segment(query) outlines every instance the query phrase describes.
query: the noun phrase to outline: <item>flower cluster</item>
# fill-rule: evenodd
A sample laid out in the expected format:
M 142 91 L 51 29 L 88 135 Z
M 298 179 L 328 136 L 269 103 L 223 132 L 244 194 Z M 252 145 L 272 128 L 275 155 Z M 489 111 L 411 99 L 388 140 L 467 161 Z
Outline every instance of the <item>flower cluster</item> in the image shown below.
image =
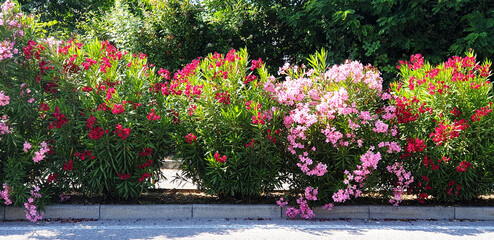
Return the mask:
M 50 174 L 47 178 L 47 183 L 56 182 L 57 182 L 57 178 L 58 176 L 55 172 L 54 174 Z
M 459 172 L 467 172 L 465 171 L 469 168 L 473 168 L 472 163 L 471 163 L 467 161 L 463 161 L 456 167 L 456 171 Z
M 4 91 L 0 91 L 0 106 L 5 106 L 9 104 L 10 98 L 9 96 L 5 95 Z
M 220 103 L 224 103 L 226 105 L 230 104 L 230 94 L 226 91 L 227 92 L 220 93 L 216 93 L 215 99 L 217 99 Z
M 308 219 L 312 219 L 315 215 L 313 211 L 308 204 L 307 200 L 311 200 L 312 199 L 316 200 L 317 198 L 317 189 L 315 189 L 315 192 L 309 192 L 309 199 L 307 195 L 305 197 L 301 196 L 296 201 L 299 206 L 298 208 L 292 207 L 287 207 L 287 209 L 285 213 L 288 217 L 293 218 L 294 218 L 299 215 L 303 218 Z M 287 205 L 280 201 L 279 206 L 283 205 Z M 308 189 L 306 187 L 306 194 Z
M 143 169 L 147 168 L 151 166 L 153 162 L 153 160 L 149 160 L 144 163 L 138 166 L 138 169 Z
M 123 140 L 128 139 L 126 138 L 130 135 L 131 129 L 129 128 L 124 128 L 121 124 L 117 124 L 116 127 L 115 134 L 119 136 L 118 137 L 122 138 Z
M 429 137 L 432 138 L 436 145 L 441 145 L 445 143 L 448 139 L 453 139 L 459 136 L 460 132 L 465 130 L 469 127 L 465 119 L 461 119 L 462 120 L 458 121 L 455 120 L 453 124 L 451 125 L 445 124 L 444 121 L 440 123 L 439 124 L 435 129 L 436 130 L 432 133 L 431 133 Z
M 53 116 L 55 119 L 53 122 L 48 124 L 49 129 L 57 128 L 61 128 L 64 125 L 69 121 L 65 116 L 65 115 L 61 113 L 59 108 L 58 105 L 55 109 L 54 113 L 53 111 Z
M 83 65 L 84 69 L 85 70 L 89 70 L 92 65 L 97 64 L 97 61 L 94 60 L 90 58 L 86 58 L 84 63 L 83 61 L 81 64 L 82 67 Z
M 117 174 L 121 180 L 127 180 L 132 176 L 129 174 L 123 174 L 119 173 Z
M 414 54 L 416 55 L 412 55 L 410 59 L 410 63 L 407 61 L 399 61 L 399 64 L 401 64 L 397 66 L 398 70 L 402 66 L 406 67 L 410 69 L 415 70 L 420 69 L 424 64 L 424 59 L 421 54 Z
M 192 144 L 193 142 L 197 140 L 197 138 L 193 133 L 189 133 L 189 134 L 185 136 L 186 141 L 188 144 Z
M 491 104 L 492 106 L 492 102 L 490 102 L 489 105 L 488 105 L 477 110 L 475 112 L 470 118 L 472 122 L 480 121 L 483 116 L 486 116 L 493 111 L 492 110 L 490 107 Z
M 162 117 L 156 114 L 154 109 L 151 109 L 151 112 L 148 113 L 147 118 L 149 121 L 154 120 L 160 120 L 161 118 Z
M 245 77 L 244 84 L 246 85 L 251 82 L 257 80 L 257 77 L 254 75 L 249 75 Z
M 414 138 L 410 138 L 406 141 L 408 141 L 408 146 L 407 144 L 406 151 L 409 153 L 422 152 L 425 150 L 427 146 L 426 147 L 425 141 L 417 138 L 413 139 Z
M 140 151 L 139 156 L 151 156 L 152 154 L 153 149 L 151 148 L 146 148 L 141 152 Z
M 150 173 L 143 173 L 139 179 L 138 180 L 139 184 L 140 183 L 144 181 L 151 176 Z
M 7 116 L 5 115 L 3 115 L 0 121 L 0 136 L 2 135 L 11 133 L 11 130 L 7 124 Z M 1 136 L 0 139 L 1 141 Z
M 39 192 L 40 188 L 39 187 L 35 187 L 34 189 L 30 191 L 32 197 L 28 198 L 28 202 L 24 203 L 24 205 L 26 209 L 26 218 L 31 221 L 35 222 L 42 219 L 44 214 L 44 212 L 38 211 L 36 206 L 34 202 L 36 201 L 34 200 L 41 198 L 41 194 Z
M 5 203 L 5 205 L 9 205 L 13 203 L 12 202 L 10 198 L 10 194 L 11 188 L 7 186 L 9 185 L 7 183 L 3 183 L 3 189 L 4 190 L 0 191 L 0 200 L 3 199 L 4 199 Z
M 90 158 L 92 160 L 96 159 L 95 158 L 95 157 L 96 156 L 92 155 L 92 151 L 88 151 L 86 150 L 81 153 L 82 152 L 77 152 L 76 151 L 75 156 L 81 160 L 86 160 L 86 158 Z
M 112 112 L 114 115 L 124 113 L 125 111 L 124 104 L 115 104 L 112 110 Z
M 14 43 L 6 40 L 2 41 L 4 42 L 0 42 L 0 61 L 1 61 L 5 59 L 12 58 L 13 56 L 13 54 L 17 54 L 18 53 L 18 49 L 14 48 Z
M 35 152 L 35 156 L 33 157 L 32 158 L 34 162 L 38 163 L 45 158 L 45 153 L 49 152 L 49 149 L 47 143 L 43 141 L 40 145 L 41 146 L 40 150 Z
M 401 161 L 400 163 L 396 162 L 391 166 L 387 166 L 387 169 L 389 173 L 391 173 L 395 174 L 397 178 L 397 182 L 395 183 L 395 187 L 393 190 L 394 195 L 392 199 L 390 199 L 390 203 L 394 205 L 394 206 L 398 206 L 402 199 L 401 197 L 405 191 L 409 188 L 410 184 L 413 183 L 414 179 L 412 175 L 411 177 L 411 172 L 407 172 L 403 167 L 403 163 Z
M 215 160 L 220 163 L 222 163 L 226 162 L 227 158 L 227 156 L 226 155 L 222 156 L 220 156 L 220 155 L 217 151 L 214 155 Z
M 265 64 L 263 63 L 261 58 L 257 59 L 259 60 L 253 60 L 250 69 L 252 71 L 263 66 Z
M 253 139 L 251 139 L 251 141 L 243 146 L 245 146 L 245 148 L 250 148 L 248 147 L 253 148 L 253 146 L 256 142 L 257 144 L 257 141 Z
M 86 125 L 90 130 L 89 134 L 88 132 L 88 137 L 91 139 L 97 140 L 101 138 L 105 133 L 108 133 L 108 130 L 103 130 L 100 126 L 96 126 L 95 128 L 95 124 L 97 124 L 97 121 L 93 115 L 91 115 L 87 120 L 87 125 Z
M 252 124 L 258 124 L 262 125 L 266 123 L 266 121 L 265 120 L 269 117 L 265 114 L 260 112 L 258 112 L 257 116 L 252 116 Z
M 338 192 L 334 193 L 332 197 L 335 202 L 344 202 L 350 199 L 351 196 L 359 197 L 363 191 L 359 190 L 364 186 L 364 182 L 367 177 L 371 174 L 373 170 L 377 169 L 377 166 L 382 157 L 380 153 L 374 153 L 370 150 L 361 156 L 361 160 L 362 164 L 357 166 L 355 170 L 351 173 L 347 170 L 344 171 L 346 176 L 344 182 L 347 186 L 346 189 L 340 189 Z M 355 181 L 355 184 L 351 183 Z
M 63 170 L 66 171 L 73 171 L 74 169 L 73 164 L 73 160 L 69 160 L 68 163 L 64 163 L 63 166 Z

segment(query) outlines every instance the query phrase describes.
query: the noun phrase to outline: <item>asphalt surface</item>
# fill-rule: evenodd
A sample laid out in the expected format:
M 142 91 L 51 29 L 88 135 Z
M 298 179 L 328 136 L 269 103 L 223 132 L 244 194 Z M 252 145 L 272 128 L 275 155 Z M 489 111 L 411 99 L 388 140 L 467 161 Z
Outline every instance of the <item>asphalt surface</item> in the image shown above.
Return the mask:
M 24 221 L 0 222 L 0 240 L 11 240 L 38 239 L 42 240 L 53 239 L 71 239 L 104 240 L 144 239 L 233 239 L 308 239 L 312 240 L 319 239 L 397 239 L 401 240 L 412 239 L 416 240 L 431 239 L 494 239 L 494 221 L 412 221 L 368 220 L 339 220 L 329 221 L 245 219 L 199 220 L 195 219 L 181 220 L 114 220 L 80 221 L 67 220 L 45 221 L 34 223 Z

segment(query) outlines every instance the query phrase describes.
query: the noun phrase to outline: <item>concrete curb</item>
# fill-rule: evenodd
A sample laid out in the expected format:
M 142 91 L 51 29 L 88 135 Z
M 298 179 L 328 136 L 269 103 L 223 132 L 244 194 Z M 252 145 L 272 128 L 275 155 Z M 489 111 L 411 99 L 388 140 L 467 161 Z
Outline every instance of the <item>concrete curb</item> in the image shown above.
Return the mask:
M 100 219 L 177 219 L 192 218 L 192 205 L 189 204 L 185 205 L 100 205 Z
M 158 205 L 50 205 L 46 207 L 45 218 L 78 219 L 193 219 L 235 218 L 244 219 L 252 218 L 273 219 L 287 218 L 284 214 L 286 207 L 280 208 L 275 205 L 195 204 L 174 205 L 160 204 Z M 494 220 L 494 207 L 446 207 L 442 206 L 432 207 L 398 206 L 400 207 L 386 206 L 376 206 L 361 205 L 357 206 L 335 206 L 331 212 L 318 207 L 314 208 L 316 219 L 425 219 L 450 220 Z M 25 220 L 25 208 L 7 206 L 5 207 L 0 207 L 0 220 Z
M 370 218 L 373 219 L 429 219 L 446 220 L 450 220 L 455 219 L 455 207 L 424 207 L 404 206 L 400 207 L 388 206 L 370 206 Z
M 215 204 L 193 204 L 193 214 L 192 218 L 247 218 L 280 219 L 281 217 L 281 213 L 280 208 L 276 205 L 251 205 Z

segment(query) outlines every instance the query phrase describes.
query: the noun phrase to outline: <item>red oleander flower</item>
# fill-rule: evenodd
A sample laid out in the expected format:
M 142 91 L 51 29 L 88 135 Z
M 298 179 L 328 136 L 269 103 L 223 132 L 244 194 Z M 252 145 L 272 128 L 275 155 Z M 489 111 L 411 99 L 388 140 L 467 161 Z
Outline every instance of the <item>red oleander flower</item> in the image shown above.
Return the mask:
M 145 180 L 145 179 L 150 177 L 150 173 L 143 173 L 142 175 L 138 180 L 139 183 Z
M 150 167 L 153 162 L 153 160 L 149 160 L 145 162 L 145 163 L 138 166 L 139 169 L 143 169 L 147 167 Z
M 219 100 L 220 103 L 224 103 L 226 105 L 230 104 L 230 95 L 227 91 L 223 93 L 216 93 L 216 95 L 215 99 Z
M 156 114 L 154 108 L 153 110 L 152 108 L 150 113 L 148 113 L 147 118 L 149 121 L 153 120 L 157 120 L 161 119 L 161 116 L 160 116 Z
M 139 156 L 151 156 L 153 149 L 151 148 L 145 148 L 140 154 L 139 152 Z
M 214 155 L 216 161 L 221 163 L 226 162 L 227 158 L 227 156 L 225 155 L 221 157 L 217 151 Z
M 53 114 L 53 116 L 56 120 L 51 123 L 49 123 L 49 129 L 57 128 L 61 128 L 64 125 L 69 121 L 65 116 L 65 115 L 61 113 L 59 107 L 57 106 Z
M 64 171 L 68 171 L 66 170 L 72 171 L 73 169 L 73 160 L 69 160 L 68 164 L 66 163 L 64 163 L 63 167 Z
M 254 75 L 249 75 L 245 77 L 244 84 L 246 85 L 251 82 L 257 80 L 257 77 Z
M 130 174 L 124 174 L 118 173 L 119 178 L 122 180 L 126 180 L 130 178 L 131 177 Z
M 261 58 L 257 59 L 259 60 L 253 60 L 250 69 L 252 72 L 255 69 L 262 67 L 265 64 L 263 63 Z
M 115 104 L 114 109 L 113 107 L 112 112 L 115 116 L 117 114 L 124 113 L 125 111 L 124 105 L 122 104 Z
M 197 138 L 193 133 L 189 133 L 189 134 L 185 136 L 186 142 L 189 144 L 193 144 L 191 143 L 197 140 Z
M 267 117 L 266 115 L 259 112 L 258 111 L 258 115 L 256 116 L 252 116 L 252 124 L 259 124 L 264 125 L 266 122 Z
M 473 168 L 472 163 L 471 163 L 467 161 L 463 161 L 457 166 L 456 171 L 459 172 L 467 172 L 465 171 L 469 168 Z
M 425 141 L 417 138 L 416 139 L 410 138 L 408 140 L 407 151 L 408 153 L 419 152 L 423 152 L 426 148 Z
M 420 195 L 419 193 L 418 200 L 421 202 L 419 203 L 424 203 L 424 200 L 427 199 L 428 195 L 427 193 L 421 193 Z
M 404 123 L 411 122 L 415 121 L 418 117 L 418 113 L 412 115 L 412 111 L 411 104 L 419 101 L 415 98 L 410 101 L 404 97 L 402 98 L 397 98 L 396 101 L 397 101 L 396 106 L 396 116 L 398 120 L 399 123 Z
M 47 179 L 47 183 L 56 182 L 57 180 L 57 174 L 54 173 L 54 174 L 49 175 Z
M 99 139 L 106 133 L 108 133 L 108 130 L 104 130 L 100 127 L 98 126 L 93 128 L 92 128 L 89 133 L 88 136 L 90 139 L 95 139 L 95 140 Z
M 131 129 L 129 128 L 122 128 L 124 127 L 120 124 L 117 124 L 116 127 L 115 134 L 119 136 L 118 137 L 122 138 L 124 140 L 130 135 Z
M 94 125 L 94 124 L 98 123 L 97 122 L 94 116 L 92 115 L 86 120 L 87 124 L 87 128 L 90 129 L 92 129 Z

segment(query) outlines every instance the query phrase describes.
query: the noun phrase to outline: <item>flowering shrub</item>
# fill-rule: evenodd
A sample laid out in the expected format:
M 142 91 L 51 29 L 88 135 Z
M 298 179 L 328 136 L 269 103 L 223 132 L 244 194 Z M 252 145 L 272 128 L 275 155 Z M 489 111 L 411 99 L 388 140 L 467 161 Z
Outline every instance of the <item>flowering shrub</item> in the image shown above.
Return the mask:
M 326 56 L 324 51 L 310 57 L 311 68 L 286 65 L 280 68 L 279 74 L 287 75 L 285 81 L 277 83 L 271 81 L 265 82 L 264 87 L 286 112 L 283 122 L 287 130 L 288 149 L 295 158 L 293 165 L 299 167 L 298 171 L 293 169 L 294 190 L 305 191 L 297 201 L 299 208 L 289 207 L 286 214 L 291 217 L 300 216 L 308 219 L 314 216 L 308 202 L 317 200 L 326 204 L 324 208 L 331 209 L 334 202 L 345 202 L 352 197 L 359 197 L 365 189 L 372 189 L 375 185 L 379 175 L 393 175 L 397 178 L 394 198 L 390 201 L 396 204 L 400 202 L 401 194 L 413 180 L 412 176 L 401 168 L 401 163 L 394 163 L 390 156 L 402 151 L 397 141 L 397 127 L 392 123 L 395 116 L 395 107 L 383 105 L 383 100 L 389 99 L 392 95 L 382 92 L 382 80 L 378 71 L 370 66 L 365 66 L 355 61 L 327 68 L 325 61 Z M 288 202 L 279 200 L 280 207 Z M 381 186 L 386 186 L 386 182 L 380 182 Z
M 65 190 L 74 185 L 80 185 L 84 193 L 127 198 L 139 196 L 145 188 L 152 187 L 160 175 L 160 161 L 171 151 L 170 128 L 172 124 L 165 106 L 155 99 L 162 97 L 162 93 L 154 88 L 162 79 L 147 62 L 147 57 L 143 54 L 135 55 L 120 51 L 107 42 L 93 41 L 84 44 L 73 39 L 68 41 L 48 41 L 41 43 L 42 49 L 37 60 L 40 70 L 37 76 L 47 93 L 55 97 L 52 101 L 40 104 L 39 109 L 45 114 L 49 122 L 48 127 L 56 162 L 50 169 L 49 185 Z M 34 48 L 26 56 L 34 55 Z
M 42 39 L 35 35 L 34 19 L 20 14 L 17 6 L 7 0 L 2 6 L 0 28 L 2 41 L 10 43 L 2 45 L 0 65 L 0 139 L 0 182 L 4 182 L 1 198 L 5 200 L 5 204 L 24 205 L 28 220 L 36 221 L 42 218 L 44 205 L 51 196 L 59 195 L 62 200 L 66 199 L 64 192 L 75 190 L 90 194 L 101 194 L 124 198 L 137 197 L 160 177 L 160 160 L 169 153 L 172 145 L 169 136 L 171 121 L 164 105 L 155 100 L 163 95 L 152 87 L 163 79 L 155 73 L 144 54 L 134 55 L 119 51 L 107 42 L 94 41 L 82 44 L 75 39 L 68 41 L 58 41 L 52 38 Z
M 44 171 L 49 164 L 46 160 L 50 154 L 49 144 L 46 143 L 47 135 L 46 121 L 37 110 L 37 104 L 45 97 L 43 87 L 35 81 L 36 68 L 28 63 L 28 59 L 22 54 L 30 39 L 35 38 L 35 19 L 31 16 L 26 16 L 20 12 L 19 6 L 8 0 L 3 2 L 0 8 L 0 118 L 0 183 L 3 183 L 0 197 L 6 205 L 25 206 L 28 219 L 35 221 L 42 217 L 42 209 L 47 199 L 38 186 L 42 185 Z M 40 207 L 35 208 L 35 204 Z
M 474 55 L 470 52 L 464 57 L 454 56 L 444 63 L 434 66 L 430 65 L 420 54 L 413 55 L 409 62 L 400 61 L 400 81 L 391 85 L 392 90 L 396 96 L 393 100 L 397 116 L 397 120 L 400 124 L 400 133 L 406 138 L 405 144 L 405 150 L 401 157 L 404 161 L 407 169 L 413 169 L 414 175 L 418 178 L 413 187 L 422 202 L 430 196 L 443 201 L 466 200 L 474 198 L 492 188 L 494 164 L 492 143 L 493 131 L 493 117 L 491 113 L 492 97 L 492 85 L 489 80 L 491 62 L 477 63 Z
M 190 178 L 209 193 L 227 197 L 248 197 L 255 196 L 279 186 L 282 175 L 282 159 L 283 147 L 278 141 L 280 135 L 281 119 L 280 111 L 272 106 L 272 102 L 265 97 L 262 89 L 263 83 L 267 81 L 267 72 L 261 59 L 255 60 L 249 65 L 246 50 L 235 51 L 231 50 L 226 56 L 218 53 L 211 54 L 203 60 L 197 59 L 175 74 L 170 82 L 161 85 L 161 91 L 170 95 L 176 109 L 171 110 L 176 117 L 175 122 L 178 129 L 176 136 L 177 150 L 182 162 L 181 167 L 186 176 Z

